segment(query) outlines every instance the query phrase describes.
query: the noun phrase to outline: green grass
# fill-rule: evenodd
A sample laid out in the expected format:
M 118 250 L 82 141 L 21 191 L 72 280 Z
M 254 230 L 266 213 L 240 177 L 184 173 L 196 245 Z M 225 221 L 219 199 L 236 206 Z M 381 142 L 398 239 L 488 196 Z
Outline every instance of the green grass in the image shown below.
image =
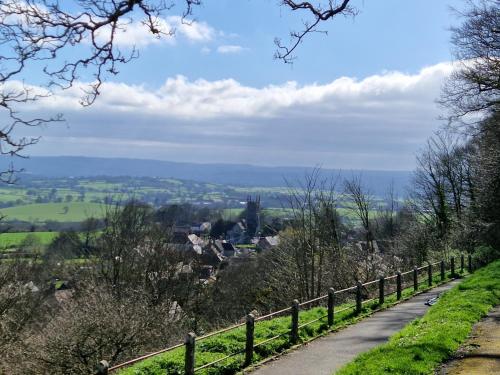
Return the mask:
M 10 221 L 15 220 L 33 222 L 45 222 L 49 220 L 61 222 L 77 222 L 82 221 L 91 216 L 101 217 L 105 211 L 103 205 L 95 203 L 81 202 L 72 202 L 68 203 L 52 203 L 32 204 L 24 205 L 2 209 L 1 213 L 6 216 L 6 221 Z
M 29 235 L 33 235 L 37 237 L 40 241 L 41 245 L 45 246 L 51 243 L 51 242 L 58 234 L 58 232 L 19 232 L 15 233 L 4 233 L 0 234 L 0 249 L 9 249 L 14 248 L 19 246 L 25 238 Z
M 253 360 L 256 363 L 290 348 L 289 337 L 291 320 L 289 315 L 255 323 L 255 344 L 278 335 L 282 335 L 276 339 L 256 348 Z M 245 348 L 245 328 L 241 327 L 204 340 L 196 341 L 196 366 L 198 367 L 233 353 L 237 353 Z M 353 308 L 335 314 L 335 323 L 333 327 L 328 327 L 326 317 L 299 330 L 300 341 L 304 342 L 357 321 L 371 314 L 375 310 L 390 306 L 397 302 L 395 294 L 391 294 L 385 298 L 385 303 L 380 306 L 376 300 L 363 305 L 362 315 L 355 315 Z M 185 351 L 183 347 L 150 358 L 117 372 L 121 375 L 162 375 L 166 373 L 174 375 L 183 373 Z M 195 373 L 208 375 L 235 374 L 242 368 L 244 360 L 243 354 L 238 354 L 209 368 L 198 371 Z M 301 310 L 299 317 L 299 325 L 303 324 L 321 317 L 325 316 L 327 311 L 325 307 L 316 307 L 308 310 Z M 414 294 L 413 287 L 403 289 L 402 296 L 404 300 Z M 335 307 L 337 312 L 346 307 L 353 307 L 352 301 Z M 426 280 L 424 276 L 419 286 L 420 291 L 428 289 Z M 439 271 L 433 276 L 434 286 L 440 282 Z
M 500 303 L 500 261 L 497 261 L 478 271 L 463 282 L 442 296 L 437 303 L 426 314 L 423 318 L 415 320 L 398 333 L 392 337 L 388 343 L 360 355 L 352 362 L 336 373 L 340 375 L 383 374 L 406 374 L 410 375 L 425 374 L 431 374 L 440 363 L 450 357 L 466 339 L 472 328 L 473 324 L 479 320 L 494 306 Z

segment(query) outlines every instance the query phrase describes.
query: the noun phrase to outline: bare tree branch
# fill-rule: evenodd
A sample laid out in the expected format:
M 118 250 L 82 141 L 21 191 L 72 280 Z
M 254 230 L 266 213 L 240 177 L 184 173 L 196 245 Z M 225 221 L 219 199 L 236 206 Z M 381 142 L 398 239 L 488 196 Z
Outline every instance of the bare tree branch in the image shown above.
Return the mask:
M 277 50 L 274 58 L 283 60 L 286 63 L 292 63 L 295 58 L 294 52 L 308 34 L 315 32 L 327 33 L 316 28 L 320 23 L 331 19 L 340 14 L 354 16 L 357 14 L 357 10 L 349 5 L 350 0 L 343 0 L 339 2 L 331 0 L 327 1 L 321 1 L 316 5 L 311 2 L 299 2 L 291 0 L 282 0 L 282 5 L 294 11 L 304 11 L 309 13 L 314 18 L 310 21 L 305 21 L 302 31 L 292 31 L 290 34 L 290 44 L 283 44 L 280 38 L 275 39 Z

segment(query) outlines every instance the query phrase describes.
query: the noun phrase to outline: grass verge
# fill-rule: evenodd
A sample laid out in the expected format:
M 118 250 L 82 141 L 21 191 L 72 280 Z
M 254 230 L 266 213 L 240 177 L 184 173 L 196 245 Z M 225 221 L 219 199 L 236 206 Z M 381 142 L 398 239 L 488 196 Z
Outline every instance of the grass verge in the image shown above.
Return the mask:
M 432 373 L 435 367 L 451 356 L 466 339 L 472 328 L 473 324 L 481 319 L 494 306 L 500 303 L 500 261 L 496 261 L 473 274 L 472 276 L 443 295 L 435 305 L 420 319 L 415 320 L 390 339 L 388 343 L 380 346 L 360 355 L 352 362 L 348 364 L 336 373 L 337 375 L 386 374 L 403 374 L 412 375 Z
M 344 311 L 335 314 L 335 323 L 331 328 L 327 324 L 326 315 L 327 311 L 325 307 L 315 307 L 308 310 L 301 310 L 299 317 L 299 325 L 324 317 L 318 321 L 299 329 L 300 341 L 305 342 L 353 323 L 371 314 L 375 311 L 394 305 L 397 300 L 394 292 L 385 298 L 385 302 L 382 306 L 375 300 L 364 304 L 361 315 L 354 314 L 354 304 L 350 302 L 334 307 L 336 311 L 351 307 Z M 290 348 L 289 335 L 291 322 L 289 315 L 268 320 L 256 322 L 253 342 L 257 345 L 252 362 L 257 363 L 275 355 L 283 352 Z M 245 327 L 237 329 L 196 342 L 196 367 L 200 366 L 222 358 L 233 353 L 238 353 L 243 351 L 245 347 Z M 184 374 L 184 348 L 182 347 L 150 358 L 118 372 L 119 375 L 162 375 L 166 374 L 179 375 Z M 206 375 L 234 374 L 243 368 L 244 354 L 237 354 L 209 368 L 197 371 L 196 373 Z M 402 300 L 406 299 L 415 294 L 412 286 L 402 290 Z M 419 293 L 428 289 L 426 277 L 423 277 L 418 289 Z M 439 272 L 434 274 L 433 281 L 433 287 L 441 283 Z M 262 345 L 257 344 L 280 334 L 278 338 Z M 450 276 L 448 272 L 445 280 L 449 280 Z

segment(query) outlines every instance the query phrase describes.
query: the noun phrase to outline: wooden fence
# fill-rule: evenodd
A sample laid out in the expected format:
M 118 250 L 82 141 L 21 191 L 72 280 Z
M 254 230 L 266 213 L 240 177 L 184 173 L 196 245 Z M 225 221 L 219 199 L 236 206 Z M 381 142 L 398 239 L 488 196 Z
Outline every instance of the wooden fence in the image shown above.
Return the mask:
M 337 291 L 330 287 L 328 294 L 307 301 L 301 302 L 294 300 L 290 307 L 259 317 L 249 314 L 245 317 L 247 321 L 198 337 L 192 331 L 186 335 L 184 343 L 180 343 L 171 347 L 133 359 L 123 363 L 110 367 L 107 361 L 101 361 L 98 365 L 96 375 L 105 375 L 157 355 L 171 351 L 185 345 L 185 354 L 184 367 L 186 375 L 193 375 L 198 371 L 215 365 L 237 355 L 244 354 L 244 366 L 250 365 L 253 359 L 255 348 L 284 336 L 288 336 L 291 345 L 297 344 L 299 340 L 299 330 L 318 321 L 326 318 L 329 327 L 333 326 L 335 314 L 351 309 L 358 315 L 362 312 L 363 305 L 378 300 L 378 304 L 382 305 L 385 301 L 385 297 L 395 293 L 397 301 L 401 300 L 404 286 L 412 286 L 415 292 L 419 289 L 419 285 L 423 283 L 430 287 L 433 283 L 433 267 L 439 265 L 439 273 L 441 282 L 445 280 L 446 264 L 443 260 L 420 267 L 415 267 L 411 270 L 386 277 L 383 276 L 376 280 L 364 283 L 359 282 L 354 286 Z M 246 326 L 246 343 L 245 348 L 203 365 L 196 368 L 195 346 L 197 342 L 238 328 Z M 289 313 L 291 320 L 291 330 L 285 334 L 279 334 L 258 343 L 254 342 L 255 323 L 266 320 Z M 320 317 L 299 325 L 299 312 L 306 306 L 319 303 L 326 300 L 327 304 L 327 313 Z M 355 293 L 355 304 L 338 310 L 334 308 L 337 296 L 348 292 Z M 449 264 L 450 273 L 452 278 L 456 277 L 455 258 L 451 256 Z M 472 256 L 468 254 L 467 272 L 472 273 L 473 269 Z M 464 273 L 465 259 L 463 253 L 460 257 L 460 272 Z M 366 290 L 376 288 L 373 299 L 368 292 L 366 299 Z M 411 280 L 406 280 L 411 276 Z

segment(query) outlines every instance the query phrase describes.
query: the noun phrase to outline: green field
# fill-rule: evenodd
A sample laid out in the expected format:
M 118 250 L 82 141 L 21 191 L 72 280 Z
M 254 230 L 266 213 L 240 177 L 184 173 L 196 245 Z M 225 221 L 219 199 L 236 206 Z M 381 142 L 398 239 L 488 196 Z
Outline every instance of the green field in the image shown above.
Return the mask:
M 41 245 L 45 246 L 51 243 L 51 242 L 58 234 L 58 232 L 20 232 L 16 233 L 4 233 L 0 234 L 0 249 L 8 249 L 15 248 L 20 245 L 25 238 L 29 235 L 33 235 L 37 237 L 40 241 Z
M 103 204 L 86 202 L 70 202 L 66 203 L 48 203 L 21 205 L 0 210 L 1 214 L 6 216 L 5 221 L 12 221 L 17 220 L 22 221 L 26 221 L 34 223 L 39 223 L 48 221 L 67 222 L 79 222 L 91 217 L 102 217 L 105 211 L 105 207 Z

